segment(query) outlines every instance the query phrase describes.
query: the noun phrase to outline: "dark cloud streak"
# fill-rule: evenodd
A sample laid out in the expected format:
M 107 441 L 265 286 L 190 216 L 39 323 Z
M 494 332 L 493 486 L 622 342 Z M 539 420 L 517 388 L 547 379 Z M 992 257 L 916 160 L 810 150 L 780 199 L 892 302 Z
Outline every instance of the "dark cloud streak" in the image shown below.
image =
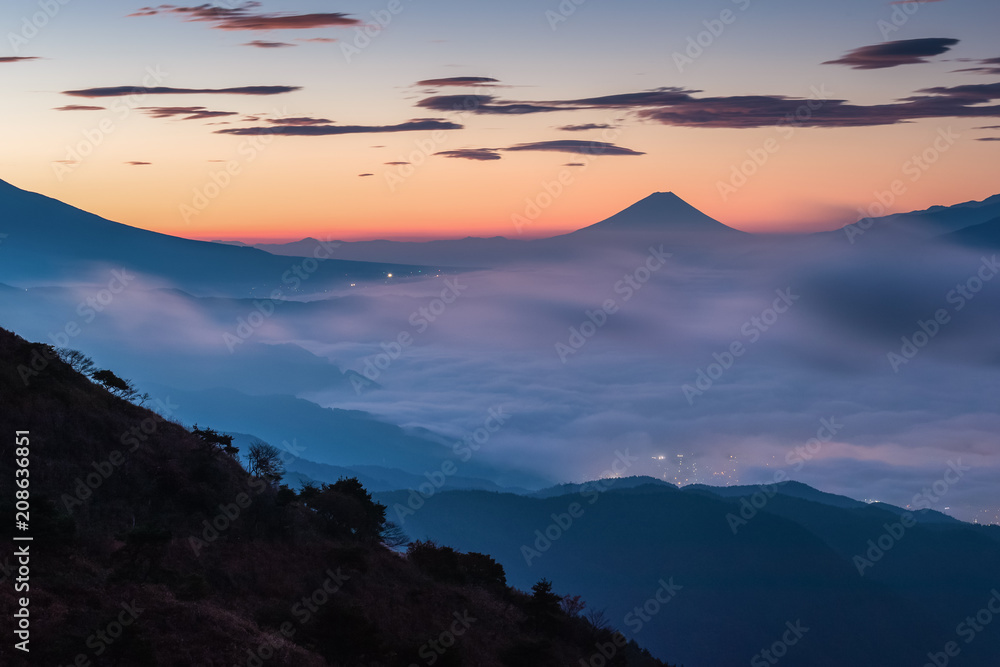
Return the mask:
M 491 161 L 500 160 L 502 156 L 497 153 L 497 149 L 485 148 L 473 149 L 457 149 L 438 152 L 433 155 L 451 158 L 465 159 L 477 161 Z
M 254 40 L 243 44 L 244 46 L 248 46 L 265 49 L 270 49 L 290 47 L 294 47 L 298 45 L 285 42 L 278 42 L 259 40 Z
M 237 112 L 221 111 L 213 111 L 201 106 L 190 106 L 186 107 L 138 107 L 147 114 L 155 118 L 177 118 L 181 120 L 201 120 L 229 116 L 238 115 Z
M 271 127 L 232 128 L 215 131 L 218 134 L 228 134 L 245 136 L 260 135 L 306 136 L 323 136 L 368 133 L 388 133 L 408 131 L 447 130 L 463 129 L 462 125 L 446 121 L 425 119 L 418 119 L 394 125 L 376 126 L 301 125 L 279 125 Z
M 593 141 L 565 140 L 554 140 L 519 144 L 503 150 L 510 151 L 546 151 L 561 152 L 597 156 L 633 156 L 644 155 L 645 153 L 622 147 L 607 142 Z
M 887 68 L 910 64 L 920 64 L 928 62 L 928 58 L 943 54 L 960 41 L 950 38 L 920 38 L 895 41 L 861 47 L 853 50 L 837 60 L 826 61 L 822 64 L 837 64 L 863 70 Z
M 281 13 L 256 13 L 252 11 L 261 8 L 261 2 L 248 2 L 237 7 L 229 8 L 206 4 L 188 7 L 165 5 L 144 8 L 128 16 L 137 17 L 155 16 L 162 14 L 174 14 L 182 17 L 189 22 L 208 22 L 213 24 L 212 29 L 236 31 L 299 30 L 326 27 L 360 26 L 363 22 L 343 13 L 315 13 L 303 14 Z
M 262 96 L 281 94 L 302 90 L 299 86 L 249 86 L 228 88 L 210 89 L 177 88 L 165 87 L 116 86 L 114 87 L 102 87 L 65 91 L 61 94 L 69 96 L 91 98 L 128 96 L 132 95 L 187 94 L 229 94 Z
M 671 88 L 580 99 L 539 101 L 507 101 L 481 95 L 434 96 L 419 101 L 416 106 L 441 111 L 464 111 L 476 114 L 516 113 L 521 114 L 595 109 L 632 111 L 638 118 L 673 126 L 686 127 L 743 129 L 773 126 L 791 123 L 798 127 L 856 127 L 886 125 L 933 118 L 1000 118 L 1000 106 L 987 104 L 1000 98 L 1000 83 L 921 89 L 912 96 L 885 104 L 864 106 L 852 104 L 845 100 L 828 98 L 822 89 L 817 90 L 812 99 L 770 95 L 753 95 L 722 97 L 697 97 L 698 90 Z
M 443 87 L 447 86 L 468 87 L 473 87 L 499 83 L 497 79 L 486 77 L 464 76 L 462 77 L 453 77 L 430 79 L 418 81 L 416 85 L 426 87 Z

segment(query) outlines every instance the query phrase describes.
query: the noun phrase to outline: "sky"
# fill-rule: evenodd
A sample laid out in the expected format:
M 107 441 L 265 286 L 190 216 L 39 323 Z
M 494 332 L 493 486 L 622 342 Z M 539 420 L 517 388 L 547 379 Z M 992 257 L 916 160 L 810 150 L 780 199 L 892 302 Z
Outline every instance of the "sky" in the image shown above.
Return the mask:
M 1000 9 L 995 0 L 937 0 L 894 5 L 880 0 L 805 3 L 794 0 L 623 0 L 511 0 L 507 2 L 411 0 L 263 2 L 160 6 L 128 1 L 13 0 L 0 7 L 0 83 L 3 87 L 0 178 L 126 224 L 195 239 L 290 240 L 310 236 L 348 240 L 551 235 L 597 222 L 655 191 L 671 191 L 722 222 L 747 231 L 813 231 L 851 224 L 878 202 L 895 212 L 983 199 L 998 192 L 994 176 L 1000 163 L 1000 50 L 994 37 Z

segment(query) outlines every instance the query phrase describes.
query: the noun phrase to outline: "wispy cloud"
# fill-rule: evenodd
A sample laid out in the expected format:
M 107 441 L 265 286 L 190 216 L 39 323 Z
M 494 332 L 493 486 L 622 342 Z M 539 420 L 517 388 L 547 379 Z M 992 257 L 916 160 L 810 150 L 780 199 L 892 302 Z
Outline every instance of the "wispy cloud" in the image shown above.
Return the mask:
M 502 159 L 501 151 L 510 151 L 514 152 L 527 151 L 560 152 L 598 156 L 608 155 L 629 156 L 643 155 L 644 153 L 605 142 L 593 141 L 565 140 L 547 141 L 524 143 L 504 148 L 470 148 L 441 151 L 433 154 L 439 156 L 480 161 L 492 161 Z M 572 166 L 583 166 L 583 163 L 573 163 Z
M 65 105 L 63 106 L 54 108 L 54 110 L 63 111 L 91 111 L 104 110 L 107 108 L 102 106 L 80 105 Z
M 564 131 L 585 131 L 601 129 L 609 129 L 615 127 L 609 124 L 597 123 L 586 123 L 588 124 L 571 125 L 567 125 L 556 128 L 556 129 Z
M 423 80 L 416 83 L 417 86 L 428 87 L 445 87 L 449 86 L 458 87 L 473 87 L 490 85 L 500 83 L 497 79 L 488 77 L 466 76 L 439 78 Z
M 269 127 L 231 128 L 216 131 L 217 134 L 250 135 L 316 136 L 368 133 L 387 133 L 409 131 L 440 130 L 452 130 L 463 129 L 462 125 L 447 121 L 432 119 L 417 119 L 394 125 L 370 126 L 355 125 L 351 126 L 325 125 L 280 125 Z
M 962 60 L 965 62 L 974 62 L 980 65 L 976 67 L 967 68 L 956 70 L 956 72 L 967 72 L 991 75 L 1000 75 L 1000 58 L 988 58 L 990 59 L 974 60 Z
M 496 151 L 499 149 L 485 148 L 467 148 L 465 149 L 457 149 L 437 152 L 434 155 L 452 158 L 465 159 L 479 161 L 487 161 L 500 160 L 502 156 Z
M 3 57 L 0 57 L 0 63 L 11 63 L 37 60 L 41 59 L 40 57 L 18 56 L 7 56 Z
M 124 163 L 131 166 L 147 166 L 152 164 L 151 162 L 141 161 L 128 161 Z
M 144 17 L 164 14 L 181 16 L 185 21 L 213 23 L 212 29 L 235 31 L 297 30 L 337 26 L 350 26 L 361 25 L 361 21 L 343 13 L 262 13 L 254 11 L 261 7 L 261 2 L 247 2 L 236 7 L 228 8 L 208 4 L 184 7 L 172 5 L 163 5 L 143 8 L 128 16 L 137 17 Z
M 588 98 L 540 101 L 510 101 L 482 95 L 433 96 L 419 101 L 416 106 L 443 111 L 458 110 L 476 114 L 517 113 L 521 114 L 581 110 L 630 110 L 637 118 L 667 125 L 684 127 L 745 129 L 781 125 L 793 117 L 798 127 L 856 127 L 894 124 L 929 118 L 1000 118 L 1000 106 L 989 103 L 1000 98 L 1000 83 L 920 89 L 912 96 L 884 104 L 856 105 L 845 100 L 820 97 L 807 99 L 773 95 L 751 95 L 712 97 L 698 97 L 702 91 L 674 87 Z M 808 101 L 809 115 L 800 113 Z
M 298 46 L 296 44 L 281 42 L 258 40 L 253 40 L 242 45 L 265 49 L 270 49 L 292 47 Z
M 213 111 L 201 106 L 190 106 L 186 107 L 140 107 L 145 113 L 155 118 L 176 118 L 182 120 L 196 120 L 211 119 L 219 117 L 238 115 L 237 112 L 221 111 Z
M 565 140 L 554 140 L 519 144 L 505 149 L 507 151 L 543 151 L 562 152 L 598 156 L 633 156 L 644 155 L 645 153 L 622 147 L 607 142 L 593 141 Z
M 564 107 L 536 103 L 514 102 L 506 102 L 489 95 L 445 95 L 426 98 L 417 103 L 418 107 L 444 112 L 454 111 L 455 112 L 468 111 L 479 114 L 518 115 L 546 112 L 565 111 Z
M 227 88 L 205 89 L 161 87 L 121 86 L 102 87 L 63 91 L 64 95 L 89 98 L 129 96 L 130 95 L 185 94 L 231 94 L 260 96 L 282 94 L 296 91 L 302 88 L 297 86 L 248 86 Z
M 863 70 L 887 68 L 910 64 L 919 64 L 928 62 L 928 58 L 946 53 L 953 46 L 959 43 L 959 40 L 950 38 L 921 38 L 914 39 L 894 41 L 857 48 L 838 59 L 824 62 L 823 64 L 837 64 Z
M 322 118 L 302 117 L 286 117 L 282 118 L 268 119 L 266 122 L 274 124 L 293 126 L 326 125 L 334 123 L 331 120 Z

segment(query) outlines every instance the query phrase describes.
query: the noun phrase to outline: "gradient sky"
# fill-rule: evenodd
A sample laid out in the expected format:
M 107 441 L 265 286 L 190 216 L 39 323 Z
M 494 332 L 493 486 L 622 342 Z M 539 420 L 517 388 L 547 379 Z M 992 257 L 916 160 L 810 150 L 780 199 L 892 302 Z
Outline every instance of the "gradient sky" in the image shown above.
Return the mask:
M 164 11 L 143 17 L 141 2 L 69 0 L 36 31 L 44 3 L 14 0 L 0 7 L 0 80 L 4 89 L 0 178 L 130 225 L 193 238 L 260 240 L 320 236 L 347 239 L 518 235 L 511 220 L 563 173 L 564 189 L 523 231 L 527 237 L 574 229 L 606 217 L 654 191 L 671 191 L 726 224 L 752 231 L 831 229 L 853 221 L 899 178 L 906 188 L 888 210 L 903 211 L 988 197 L 1000 191 L 995 179 L 1000 147 L 1000 122 L 1000 52 L 995 33 L 1000 14 L 996 0 L 943 0 L 898 6 L 877 0 L 806 3 L 796 0 L 639 1 L 585 0 L 561 20 L 558 0 L 468 1 L 405 0 L 215 3 L 217 20 L 192 21 L 193 14 Z M 316 136 L 237 135 L 219 130 L 286 127 L 293 118 L 328 119 L 319 126 L 396 126 L 421 118 L 462 127 L 434 133 L 429 129 Z M 549 150 L 497 150 L 478 160 L 431 153 L 568 141 L 603 141 L 625 149 L 596 156 Z M 612 107 L 579 100 L 662 89 L 680 89 L 688 106 L 667 108 L 644 103 Z M 177 89 L 249 89 L 242 92 L 146 94 L 137 97 L 92 97 L 89 89 L 150 84 Z M 417 103 L 435 95 L 476 95 L 495 97 L 474 112 L 458 113 Z M 839 102 L 824 102 L 808 124 L 776 127 L 786 110 L 797 109 L 818 89 Z M 679 68 L 673 53 L 682 53 L 725 10 L 730 21 L 690 63 Z M 773 153 L 736 192 L 719 193 L 737 166 L 769 145 Z M 392 6 L 401 9 L 369 44 L 356 41 L 358 21 L 369 27 Z M 485 87 L 416 85 L 420 80 L 486 76 L 499 82 Z M 483 113 L 491 106 L 515 103 L 559 107 L 540 113 Z M 342 13 L 341 25 L 288 29 L 288 24 L 332 23 L 330 17 L 276 20 L 276 16 Z M 140 108 L 200 108 L 233 115 L 202 117 Z M 217 192 L 212 179 L 231 163 L 239 173 Z M 916 173 L 909 159 L 928 150 L 937 161 Z M 605 123 L 614 128 L 567 131 L 561 126 Z M 298 87 L 289 92 L 259 96 L 261 86 Z M 933 148 L 942 131 L 954 141 Z M 69 104 L 104 109 L 56 110 Z M 164 73 L 160 82 L 147 78 L 150 70 Z M 343 46 L 364 46 L 348 58 Z M 385 163 L 420 160 L 420 166 Z

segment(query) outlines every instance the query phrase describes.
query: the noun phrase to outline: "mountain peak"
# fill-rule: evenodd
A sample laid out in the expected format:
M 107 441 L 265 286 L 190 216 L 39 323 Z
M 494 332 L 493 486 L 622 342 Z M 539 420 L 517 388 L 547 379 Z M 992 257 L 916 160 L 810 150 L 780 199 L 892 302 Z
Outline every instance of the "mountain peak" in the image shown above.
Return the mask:
M 668 192 L 654 192 L 614 215 L 579 231 L 632 232 L 638 231 L 649 232 L 679 231 L 688 232 L 727 232 L 735 234 L 742 234 L 737 230 L 733 229 L 706 215 L 674 193 Z

